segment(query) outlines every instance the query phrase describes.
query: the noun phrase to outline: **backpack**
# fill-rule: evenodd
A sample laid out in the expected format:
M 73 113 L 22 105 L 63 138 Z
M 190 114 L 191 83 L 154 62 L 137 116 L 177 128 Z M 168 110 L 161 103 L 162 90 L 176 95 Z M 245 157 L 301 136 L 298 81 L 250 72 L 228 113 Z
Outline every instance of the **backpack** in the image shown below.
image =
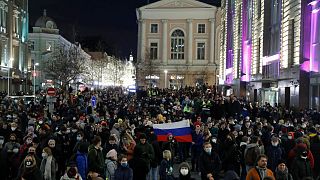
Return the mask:
M 247 165 L 254 165 L 256 161 L 256 159 L 259 153 L 259 150 L 257 146 L 252 147 L 248 148 L 245 152 L 244 158 L 246 166 Z

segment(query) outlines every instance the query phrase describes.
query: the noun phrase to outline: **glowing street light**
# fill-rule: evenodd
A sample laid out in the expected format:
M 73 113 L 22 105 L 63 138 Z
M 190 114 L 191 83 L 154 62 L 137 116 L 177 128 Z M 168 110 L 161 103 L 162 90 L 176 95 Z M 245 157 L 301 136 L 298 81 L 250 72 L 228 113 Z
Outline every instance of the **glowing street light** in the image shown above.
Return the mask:
M 39 66 L 39 63 L 34 63 L 34 72 L 33 76 L 34 80 L 33 78 L 34 81 L 33 86 L 34 86 L 33 91 L 34 89 L 34 93 L 33 93 L 35 97 L 36 95 L 36 89 L 35 85 L 36 81 L 36 66 Z

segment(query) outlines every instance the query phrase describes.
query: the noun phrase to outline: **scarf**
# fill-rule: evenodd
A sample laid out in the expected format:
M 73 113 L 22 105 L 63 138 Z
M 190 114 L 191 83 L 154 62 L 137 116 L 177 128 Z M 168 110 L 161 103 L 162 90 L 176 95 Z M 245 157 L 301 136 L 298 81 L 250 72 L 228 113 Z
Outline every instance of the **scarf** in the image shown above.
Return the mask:
M 51 180 L 51 169 L 52 171 L 51 166 L 53 156 L 51 155 L 52 156 L 48 156 L 46 160 L 44 175 L 44 180 Z
M 287 168 L 283 171 L 278 170 L 278 167 L 275 171 L 276 176 L 277 180 L 288 180 L 289 179 L 288 176 L 288 169 Z
M 256 166 L 256 170 L 257 169 L 259 174 L 260 174 L 261 179 L 265 179 L 263 178 L 266 177 L 267 174 L 266 170 L 268 170 L 266 168 L 262 168 L 258 166 Z

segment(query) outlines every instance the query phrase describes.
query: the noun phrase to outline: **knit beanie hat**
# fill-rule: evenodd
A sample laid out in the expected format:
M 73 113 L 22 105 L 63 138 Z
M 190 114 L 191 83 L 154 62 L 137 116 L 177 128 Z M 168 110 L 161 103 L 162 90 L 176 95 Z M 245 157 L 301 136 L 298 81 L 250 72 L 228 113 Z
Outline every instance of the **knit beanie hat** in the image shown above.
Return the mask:
M 182 169 L 180 168 L 185 167 L 189 169 L 190 171 L 190 166 L 187 162 L 183 162 L 179 165 L 179 169 Z

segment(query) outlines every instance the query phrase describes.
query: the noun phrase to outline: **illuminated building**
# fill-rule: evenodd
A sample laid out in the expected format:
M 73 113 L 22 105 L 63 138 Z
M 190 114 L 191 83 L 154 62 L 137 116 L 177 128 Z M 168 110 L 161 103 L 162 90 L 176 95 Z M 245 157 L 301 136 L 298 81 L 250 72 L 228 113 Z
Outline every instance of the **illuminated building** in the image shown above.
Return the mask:
M 136 67 L 137 75 L 136 82 L 138 86 L 168 88 L 180 88 L 186 86 L 193 86 L 206 83 L 210 85 L 215 85 L 218 73 L 219 55 L 218 47 L 220 34 L 220 12 L 217 7 L 194 0 L 163 0 L 143 6 L 137 9 L 138 37 L 137 65 Z
M 251 101 L 256 101 L 262 103 L 268 102 L 272 105 L 279 104 L 286 107 L 309 107 L 309 103 L 319 101 L 315 100 L 309 101 L 315 97 L 319 97 L 319 84 L 313 87 L 316 94 L 309 97 L 310 79 L 312 84 L 313 79 L 309 77 L 317 75 L 319 64 L 319 40 L 320 32 L 319 28 L 320 24 L 318 19 L 319 13 L 319 0 L 309 0 L 305 1 L 295 0 L 222 0 L 222 5 L 221 46 L 219 77 L 219 83 L 223 89 L 232 88 L 235 95 L 243 97 Z

